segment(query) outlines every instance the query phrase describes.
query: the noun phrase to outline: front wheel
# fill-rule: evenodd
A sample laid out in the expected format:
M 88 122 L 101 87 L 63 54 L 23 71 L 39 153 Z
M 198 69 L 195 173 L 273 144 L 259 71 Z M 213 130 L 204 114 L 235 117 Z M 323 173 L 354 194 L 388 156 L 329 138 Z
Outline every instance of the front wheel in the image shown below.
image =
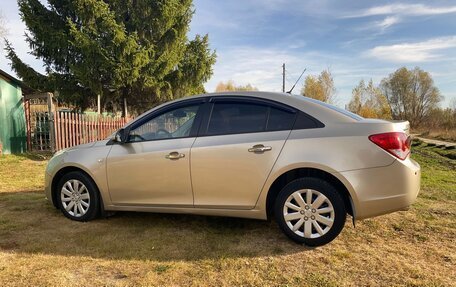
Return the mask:
M 93 219 L 97 216 L 99 209 L 99 195 L 97 187 L 87 175 L 81 172 L 70 172 L 64 175 L 60 180 L 58 186 L 58 201 L 60 209 L 65 216 L 73 220 L 80 221 L 87 221 Z
M 287 236 L 296 242 L 311 246 L 320 246 L 331 242 L 342 231 L 346 218 L 346 212 L 344 202 L 335 188 L 324 180 L 309 177 L 295 180 L 286 185 L 280 192 L 275 203 L 275 213 L 276 219 L 280 227 Z

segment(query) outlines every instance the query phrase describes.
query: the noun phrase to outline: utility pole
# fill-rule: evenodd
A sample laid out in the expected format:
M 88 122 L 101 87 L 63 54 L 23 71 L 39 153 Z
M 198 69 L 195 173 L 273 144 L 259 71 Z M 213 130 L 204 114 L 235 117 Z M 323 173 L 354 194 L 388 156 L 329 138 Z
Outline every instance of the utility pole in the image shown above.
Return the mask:
M 282 68 L 283 68 L 282 75 L 283 80 L 282 83 L 282 92 L 285 93 L 285 63 L 283 63 Z
M 124 107 L 123 112 L 123 116 L 126 118 L 128 118 L 127 104 L 127 100 L 125 96 L 123 99 L 123 109 Z

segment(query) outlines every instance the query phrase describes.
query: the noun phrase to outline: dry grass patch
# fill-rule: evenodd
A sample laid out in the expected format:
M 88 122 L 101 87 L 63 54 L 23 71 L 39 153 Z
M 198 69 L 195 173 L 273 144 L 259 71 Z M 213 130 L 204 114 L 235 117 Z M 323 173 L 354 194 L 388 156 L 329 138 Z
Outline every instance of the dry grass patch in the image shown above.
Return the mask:
M 28 191 L 32 190 L 36 191 L 43 190 L 44 174 L 45 167 L 50 156 L 49 154 L 24 154 L 22 155 L 0 155 L 0 193 L 5 192 Z
M 292 243 L 280 231 L 275 223 L 243 219 L 180 215 L 137 213 L 119 213 L 108 219 L 102 219 L 87 223 L 74 222 L 65 218 L 45 201 L 39 176 L 44 170 L 45 162 L 28 159 L 13 160 L 3 156 L 0 160 L 0 191 L 0 286 L 7 286 L 137 286 L 398 286 L 452 286 L 456 280 L 456 200 L 456 171 L 450 167 L 452 162 L 441 158 L 430 149 L 418 147 L 419 154 L 414 155 L 423 166 L 423 189 L 417 202 L 410 210 L 358 222 L 355 229 L 348 220 L 344 230 L 334 242 L 323 247 L 314 249 Z M 29 189 L 19 171 L 33 166 L 35 181 Z M 18 172 L 5 173 L 4 168 Z

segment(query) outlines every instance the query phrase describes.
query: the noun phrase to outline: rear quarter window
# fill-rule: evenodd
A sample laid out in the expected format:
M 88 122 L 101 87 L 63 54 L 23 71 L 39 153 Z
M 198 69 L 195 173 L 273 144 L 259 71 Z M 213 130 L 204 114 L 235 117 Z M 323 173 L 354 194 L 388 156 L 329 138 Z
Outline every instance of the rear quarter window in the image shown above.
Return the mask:
M 323 128 L 325 125 L 323 123 L 312 117 L 303 112 L 300 111 L 297 116 L 296 121 L 293 127 L 293 129 L 304 129 Z
M 271 107 L 270 109 L 268 121 L 267 126 L 267 131 L 271 131 L 288 130 L 292 129 L 295 119 L 296 113 L 291 112 Z

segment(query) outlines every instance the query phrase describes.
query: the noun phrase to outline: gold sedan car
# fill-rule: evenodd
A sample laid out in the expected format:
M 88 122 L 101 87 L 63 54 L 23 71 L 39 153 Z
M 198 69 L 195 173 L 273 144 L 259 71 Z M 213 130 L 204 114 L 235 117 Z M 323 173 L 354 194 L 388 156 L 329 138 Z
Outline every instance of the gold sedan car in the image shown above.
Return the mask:
M 110 211 L 130 211 L 195 214 L 263 219 L 274 217 L 285 234 L 294 241 L 313 246 L 323 245 L 331 241 L 342 231 L 348 213 L 354 221 L 404 209 L 414 202 L 420 189 L 420 167 L 410 156 L 409 123 L 369 119 L 365 119 L 333 106 L 305 97 L 279 93 L 255 92 L 230 92 L 202 95 L 181 99 L 156 107 L 137 118 L 108 139 L 71 148 L 56 153 L 47 165 L 45 181 L 47 199 L 70 219 L 86 222 Z

